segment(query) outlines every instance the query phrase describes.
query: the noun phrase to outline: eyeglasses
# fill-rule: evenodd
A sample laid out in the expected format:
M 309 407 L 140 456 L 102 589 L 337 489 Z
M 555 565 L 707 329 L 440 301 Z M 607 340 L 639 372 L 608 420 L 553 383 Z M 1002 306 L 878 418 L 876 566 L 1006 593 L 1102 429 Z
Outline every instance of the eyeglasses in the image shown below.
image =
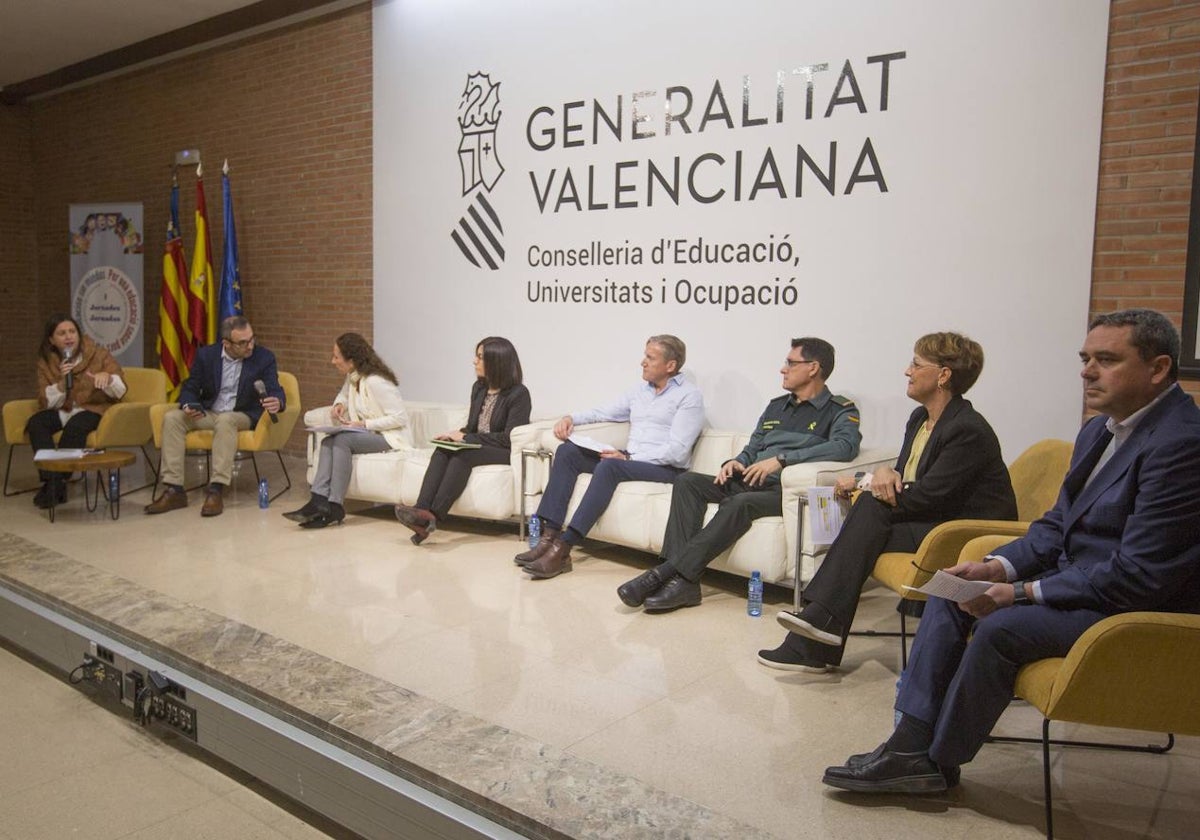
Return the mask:
M 816 360 L 800 359 L 799 360 L 785 359 L 785 363 L 788 368 L 791 369 L 800 364 L 807 364 L 816 363 Z
M 914 358 L 910 362 L 909 369 L 936 368 L 941 368 L 946 366 L 940 364 L 920 362 Z
M 245 349 L 255 342 L 255 336 L 251 335 L 249 338 L 242 340 L 234 340 L 230 338 L 224 340 L 231 345 L 240 349 Z

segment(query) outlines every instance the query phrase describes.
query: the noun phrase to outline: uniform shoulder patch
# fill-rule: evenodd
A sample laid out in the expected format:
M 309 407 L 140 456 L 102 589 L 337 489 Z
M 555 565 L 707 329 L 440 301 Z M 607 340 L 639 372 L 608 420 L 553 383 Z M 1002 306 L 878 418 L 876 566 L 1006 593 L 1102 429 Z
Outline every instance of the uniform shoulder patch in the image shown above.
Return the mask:
M 844 396 L 835 394 L 831 396 L 831 400 L 838 405 L 845 407 L 855 407 L 855 404 L 853 400 Z

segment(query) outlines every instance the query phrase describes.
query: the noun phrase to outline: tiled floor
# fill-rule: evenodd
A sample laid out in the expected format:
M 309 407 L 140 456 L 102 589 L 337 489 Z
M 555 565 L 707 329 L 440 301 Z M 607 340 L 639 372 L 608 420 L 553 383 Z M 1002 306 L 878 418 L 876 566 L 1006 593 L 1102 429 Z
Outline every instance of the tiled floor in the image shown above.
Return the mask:
M 550 581 L 531 581 L 512 564 L 516 529 L 480 523 L 454 523 L 415 548 L 385 509 L 351 515 L 338 529 L 302 531 L 278 515 L 308 497 L 300 486 L 265 512 L 256 508 L 252 477 L 242 476 L 220 519 L 201 520 L 197 505 L 159 517 L 141 515 L 148 491 L 128 497 L 119 522 L 88 513 L 75 496 L 51 526 L 25 495 L 0 501 L 3 529 L 134 582 L 237 620 L 783 838 L 887 836 L 1033 838 L 1042 834 L 1040 752 L 1035 748 L 989 745 L 964 773 L 962 786 L 944 797 L 870 799 L 834 793 L 820 784 L 821 769 L 886 738 L 899 656 L 895 639 L 853 639 L 842 671 L 826 676 L 781 673 L 756 664 L 755 650 L 776 645 L 783 633 L 769 616 L 790 599 L 790 591 L 768 589 L 766 617 L 745 616 L 744 582 L 719 576 L 706 586 L 703 606 L 657 617 L 626 609 L 615 599 L 615 586 L 644 568 L 649 558 L 614 548 L 597 549 L 576 561 L 575 572 Z M 1054 766 L 1059 837 L 1190 837 L 1200 810 L 1200 741 L 1184 738 L 1170 756 L 1156 757 L 1078 750 L 1058 753 Z M 59 820 L 64 808 L 33 797 L 14 797 L 0 784 L 0 838 L 17 813 Z M 868 591 L 860 611 L 860 625 L 893 626 L 892 596 Z M 1036 734 L 1041 719 L 1028 708 L 1013 707 L 1000 726 L 1011 734 Z M 150 762 L 165 749 L 135 729 L 116 747 Z M 239 808 L 245 801 L 230 791 L 193 804 L 187 812 Z M 68 700 L 46 722 L 68 733 L 75 724 Z M 24 677 L 0 682 L 5 708 L 14 685 Z M 205 836 L 198 827 L 173 836 Z M 270 819 L 268 830 L 289 832 Z
M 97 840 L 151 840 L 155 838 L 212 838 L 216 840 L 283 840 L 287 838 L 322 838 L 330 835 L 297 816 L 291 803 L 281 804 L 250 777 L 224 764 L 217 766 L 190 752 L 188 744 L 168 734 L 164 739 L 133 723 L 129 714 L 118 714 L 5 648 L 0 648 L 0 743 L 4 744 L 5 760 L 0 761 L 0 837 L 4 840 L 59 840 L 72 836 Z M 303 815 L 338 837 L 348 835 L 311 814 Z

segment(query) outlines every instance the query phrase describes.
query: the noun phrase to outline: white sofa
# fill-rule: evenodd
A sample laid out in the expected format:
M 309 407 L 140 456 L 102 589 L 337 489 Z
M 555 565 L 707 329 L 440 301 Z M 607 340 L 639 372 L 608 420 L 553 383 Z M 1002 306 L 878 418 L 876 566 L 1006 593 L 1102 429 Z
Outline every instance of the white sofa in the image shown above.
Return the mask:
M 876 463 L 894 461 L 894 451 L 866 448 L 851 462 L 816 462 L 792 465 L 783 471 L 783 516 L 758 518 L 746 535 L 712 562 L 710 567 L 747 577 L 757 569 L 765 581 L 794 587 L 798 557 L 802 583 L 810 580 L 825 546 L 812 545 L 811 528 L 805 528 L 802 550 L 797 541 L 798 512 L 809 487 L 831 483 L 836 476 L 871 469 Z M 451 509 L 453 515 L 491 520 L 520 522 L 535 511 L 549 476 L 550 456 L 560 444 L 552 431 L 555 420 L 542 420 L 515 429 L 511 435 L 512 455 L 509 464 L 484 466 L 474 469 L 465 491 Z M 661 548 L 670 508 L 671 485 L 654 482 L 623 482 L 588 537 L 656 555 Z M 420 449 L 356 455 L 347 498 L 390 504 L 414 504 L 433 449 Z M 415 443 L 422 448 L 433 435 L 464 425 L 467 406 L 406 401 Z M 694 448 L 692 470 L 715 474 L 722 463 L 740 452 L 750 437 L 743 433 L 706 429 Z M 627 442 L 628 423 L 599 423 L 578 427 L 580 432 L 620 448 Z M 308 445 L 308 480 L 312 481 L 318 461 L 320 434 L 310 433 Z M 329 406 L 306 412 L 306 426 L 328 425 L 330 421 Z M 580 476 L 567 514 L 574 512 L 591 478 Z M 716 512 L 716 505 L 709 505 L 709 519 Z
M 797 541 L 798 512 L 809 487 L 832 482 L 836 475 L 871 469 L 875 464 L 894 460 L 894 451 L 866 448 L 851 462 L 815 462 L 791 465 L 780 474 L 783 487 L 783 516 L 759 518 L 742 538 L 711 562 L 710 567 L 747 577 L 758 569 L 766 582 L 795 586 L 798 556 L 802 583 L 811 579 L 824 547 L 812 545 L 810 528 L 805 527 L 802 553 Z M 610 504 L 587 537 L 655 554 L 661 549 L 670 507 L 671 485 L 655 482 L 625 482 L 619 485 Z M 723 462 L 737 455 L 750 439 L 748 434 L 708 429 L 702 433 L 694 449 L 691 470 L 715 475 Z M 517 428 L 512 435 L 513 450 L 553 452 L 560 443 L 552 434 L 552 420 Z M 628 423 L 598 423 L 578 427 L 579 432 L 622 449 L 628 437 Z M 532 475 L 526 476 L 527 511 L 534 512 L 549 475 L 549 460 L 528 463 Z M 577 508 L 591 476 L 580 476 L 568 509 L 568 517 Z M 706 522 L 715 514 L 717 505 L 709 505 Z
M 406 401 L 405 406 L 409 416 L 416 449 L 356 455 L 346 498 L 389 504 L 415 504 L 433 450 L 426 442 L 435 435 L 462 427 L 467 420 L 468 406 Z M 516 520 L 520 510 L 520 451 L 514 450 L 513 462 L 506 465 L 486 465 L 474 469 L 463 493 L 450 510 L 452 515 L 500 521 Z M 319 457 L 320 433 L 309 433 L 307 480 L 312 483 Z M 304 417 L 307 427 L 331 424 L 330 406 L 309 410 Z

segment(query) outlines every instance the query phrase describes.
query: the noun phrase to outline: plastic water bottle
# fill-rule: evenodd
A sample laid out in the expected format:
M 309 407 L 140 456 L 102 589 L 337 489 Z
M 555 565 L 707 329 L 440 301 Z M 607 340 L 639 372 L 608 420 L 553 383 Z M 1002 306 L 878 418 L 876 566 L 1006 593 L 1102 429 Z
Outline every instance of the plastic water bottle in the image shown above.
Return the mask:
M 902 686 L 904 682 L 906 670 L 902 670 L 900 673 L 896 682 L 896 693 L 897 701 Z M 902 714 L 898 709 L 894 709 L 894 726 L 899 726 Z
M 756 570 L 752 572 L 748 587 L 748 598 L 747 611 L 748 615 L 755 617 L 761 616 L 763 604 L 763 585 L 760 572 Z
M 258 488 L 258 505 L 260 509 L 267 509 L 270 503 L 268 479 L 264 477 L 259 479 Z
M 108 498 L 110 503 L 115 503 L 119 497 L 119 471 L 114 470 L 110 472 L 108 482 Z
M 530 517 L 528 524 L 528 542 L 530 549 L 535 548 L 540 540 L 541 534 L 541 524 L 540 517 L 535 514 Z

